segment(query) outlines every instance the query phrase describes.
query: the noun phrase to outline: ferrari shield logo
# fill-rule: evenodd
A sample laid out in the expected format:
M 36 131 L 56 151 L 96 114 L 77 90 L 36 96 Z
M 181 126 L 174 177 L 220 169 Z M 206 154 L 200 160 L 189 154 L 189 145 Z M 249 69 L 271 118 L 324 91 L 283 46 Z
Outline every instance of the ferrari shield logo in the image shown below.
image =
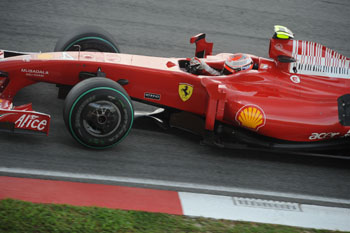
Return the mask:
M 192 96 L 193 90 L 193 86 L 189 84 L 184 83 L 180 83 L 179 86 L 179 90 L 178 88 L 179 95 L 182 101 L 184 101 L 184 102 L 188 100 Z

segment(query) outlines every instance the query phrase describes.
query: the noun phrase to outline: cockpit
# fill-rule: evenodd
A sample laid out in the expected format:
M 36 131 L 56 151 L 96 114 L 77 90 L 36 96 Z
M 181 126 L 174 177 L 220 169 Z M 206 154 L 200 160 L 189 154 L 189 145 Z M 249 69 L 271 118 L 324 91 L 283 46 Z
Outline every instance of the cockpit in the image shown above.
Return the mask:
M 195 57 L 183 60 L 179 60 L 179 65 L 180 69 L 186 72 L 196 75 L 202 75 L 215 76 L 228 75 L 233 74 L 240 71 L 254 69 L 258 69 L 259 65 L 257 57 L 252 56 L 248 54 L 239 53 L 235 54 L 229 53 L 222 53 L 212 56 L 213 43 L 206 42 L 204 33 L 201 33 L 189 39 L 191 44 L 195 43 L 196 45 Z
M 196 75 L 205 75 L 212 76 L 225 75 L 229 75 L 240 71 L 252 69 L 258 69 L 259 65 L 259 58 L 257 57 L 244 54 L 221 53 L 214 56 L 209 54 L 206 58 L 198 58 L 196 57 L 192 58 L 188 58 L 184 60 L 179 60 L 179 65 L 180 69 L 186 72 Z M 197 63 L 192 61 L 197 59 Z M 202 66 L 199 69 L 198 66 Z M 235 59 L 238 57 L 240 59 Z

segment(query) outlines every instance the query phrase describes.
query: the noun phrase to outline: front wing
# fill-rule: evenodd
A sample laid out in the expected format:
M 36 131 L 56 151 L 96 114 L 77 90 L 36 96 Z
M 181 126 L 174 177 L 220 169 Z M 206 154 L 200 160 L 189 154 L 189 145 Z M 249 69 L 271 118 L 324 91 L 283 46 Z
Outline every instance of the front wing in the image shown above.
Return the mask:
M 33 111 L 31 104 L 28 104 L 12 108 L 12 104 L 9 100 L 0 99 L 0 131 L 27 133 L 36 134 L 48 134 L 50 121 L 50 115 L 38 112 Z

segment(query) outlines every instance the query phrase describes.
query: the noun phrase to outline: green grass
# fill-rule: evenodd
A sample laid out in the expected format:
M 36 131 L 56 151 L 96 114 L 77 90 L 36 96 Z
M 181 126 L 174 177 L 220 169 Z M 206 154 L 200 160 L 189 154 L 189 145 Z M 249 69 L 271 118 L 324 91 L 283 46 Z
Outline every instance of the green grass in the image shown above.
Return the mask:
M 223 232 L 240 233 L 279 233 L 300 232 L 304 233 L 325 232 L 333 232 L 331 231 L 297 228 L 277 225 L 221 220 L 208 219 L 204 218 L 193 218 L 189 217 L 155 213 L 151 213 L 136 211 L 127 211 L 103 208 L 91 207 L 78 207 L 66 205 L 42 204 L 37 204 L 10 199 L 0 200 L 0 232 L 13 232 L 19 233 L 24 232 L 28 233 L 35 232 L 67 232 L 71 233 L 76 232 L 81 232 L 85 233 L 92 232 L 145 232 L 149 233 L 178 232 L 215 232 L 219 233 Z

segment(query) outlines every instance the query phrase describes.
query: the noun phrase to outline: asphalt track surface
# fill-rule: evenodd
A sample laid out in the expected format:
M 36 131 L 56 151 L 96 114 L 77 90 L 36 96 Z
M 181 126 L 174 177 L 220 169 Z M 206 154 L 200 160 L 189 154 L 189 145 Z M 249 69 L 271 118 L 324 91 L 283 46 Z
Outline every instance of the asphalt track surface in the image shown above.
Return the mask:
M 0 48 L 21 51 L 52 51 L 58 38 L 63 35 L 67 29 L 81 25 L 94 25 L 103 27 L 114 35 L 123 53 L 168 57 L 193 57 L 194 47 L 189 44 L 189 37 L 203 31 L 207 34 L 208 41 L 214 41 L 214 53 L 225 52 L 244 52 L 267 57 L 269 41 L 275 24 L 287 26 L 295 33 L 297 39 L 315 41 L 350 57 L 350 47 L 348 39 L 350 35 L 350 0 L 326 1 L 305 1 L 301 0 L 289 1 L 268 0 L 252 1 L 209 0 L 187 1 L 156 0 L 142 1 L 129 0 L 125 1 L 22 1 L 0 0 Z M 342 160 L 289 155 L 285 153 L 274 153 L 219 149 L 200 145 L 199 138 L 180 131 L 163 131 L 148 123 L 147 128 L 134 127 L 128 137 L 116 147 L 101 151 L 92 150 L 83 148 L 72 139 L 65 127 L 62 115 L 63 101 L 56 98 L 57 92 L 55 85 L 43 84 L 36 84 L 19 92 L 15 99 L 15 105 L 32 102 L 35 110 L 50 114 L 52 118 L 49 136 L 14 135 L 5 133 L 0 135 L 0 167 L 34 169 L 61 172 L 91 174 L 105 176 L 119 176 L 140 179 L 150 179 L 199 184 L 317 196 L 331 198 L 350 199 L 350 162 Z M 138 110 L 149 110 L 147 106 L 136 104 Z

